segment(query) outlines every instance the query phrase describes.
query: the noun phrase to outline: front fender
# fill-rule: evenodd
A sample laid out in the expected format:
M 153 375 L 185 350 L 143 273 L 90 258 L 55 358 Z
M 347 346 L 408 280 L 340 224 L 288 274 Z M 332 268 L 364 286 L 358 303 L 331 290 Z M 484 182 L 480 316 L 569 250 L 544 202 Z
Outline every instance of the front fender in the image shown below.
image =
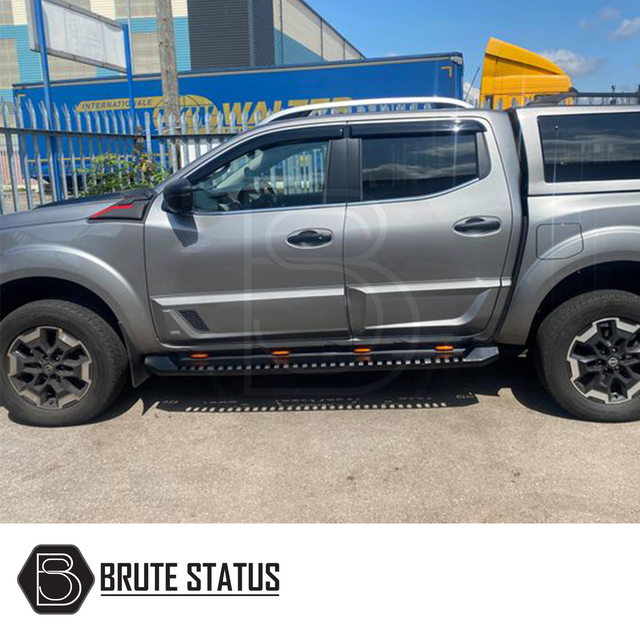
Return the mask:
M 55 278 L 83 286 L 98 296 L 112 311 L 122 325 L 132 345 L 143 354 L 157 349 L 157 342 L 148 304 L 144 262 L 142 225 L 111 223 L 104 223 L 104 229 L 97 229 L 98 225 L 92 225 L 91 233 L 73 233 L 70 225 L 58 225 L 47 234 L 48 225 L 23 229 L 7 230 L 3 235 L 3 249 L 0 255 L 0 282 L 5 283 L 30 278 Z M 64 235 L 66 242 L 54 242 L 45 239 L 47 235 Z M 126 230 L 115 228 L 127 226 Z M 78 245 L 82 238 L 82 248 Z

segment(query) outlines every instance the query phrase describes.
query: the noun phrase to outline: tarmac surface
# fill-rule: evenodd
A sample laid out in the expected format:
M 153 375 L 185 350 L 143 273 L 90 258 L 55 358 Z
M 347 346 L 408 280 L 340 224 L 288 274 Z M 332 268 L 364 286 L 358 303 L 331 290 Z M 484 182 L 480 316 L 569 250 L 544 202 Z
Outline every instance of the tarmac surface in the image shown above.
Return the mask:
M 540 386 L 528 360 L 521 358 L 500 362 L 482 369 L 441 371 L 429 374 L 413 372 L 215 379 L 179 378 L 152 379 L 137 391 L 129 390 L 99 423 L 79 427 L 44 429 L 15 424 L 0 407 L 0 522 L 640 522 L 640 424 L 595 424 L 572 420 L 550 400 Z

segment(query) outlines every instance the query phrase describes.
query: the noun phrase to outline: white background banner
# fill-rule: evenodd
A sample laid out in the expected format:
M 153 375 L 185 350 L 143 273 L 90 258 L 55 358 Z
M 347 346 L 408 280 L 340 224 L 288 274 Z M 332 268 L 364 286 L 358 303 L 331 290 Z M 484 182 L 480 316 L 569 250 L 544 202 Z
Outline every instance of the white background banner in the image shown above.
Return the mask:
M 0 599 L 2 610 L 2 635 L 6 638 L 436 638 L 545 639 L 638 638 L 640 548 L 637 526 L 347 525 L 2 525 Z M 279 597 L 109 597 L 101 596 L 100 563 L 176 563 L 178 593 L 186 593 L 186 567 L 188 563 L 279 563 Z M 95 576 L 95 584 L 76 615 L 38 615 L 31 609 L 16 580 L 34 546 L 46 544 L 73 544 L 79 548 Z

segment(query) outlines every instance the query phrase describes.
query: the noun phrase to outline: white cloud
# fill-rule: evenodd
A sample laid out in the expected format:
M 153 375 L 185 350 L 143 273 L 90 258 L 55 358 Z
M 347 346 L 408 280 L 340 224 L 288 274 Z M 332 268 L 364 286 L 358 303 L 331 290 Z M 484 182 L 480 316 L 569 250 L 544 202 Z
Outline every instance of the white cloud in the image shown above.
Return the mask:
M 623 19 L 618 28 L 609 34 L 609 38 L 612 40 L 619 40 L 628 39 L 636 35 L 640 30 L 640 17 L 633 19 Z
M 570 76 L 584 76 L 592 74 L 598 71 L 606 61 L 603 59 L 598 59 L 584 56 L 566 49 L 557 49 L 553 50 L 546 50 L 539 54 L 550 60 L 559 66 Z
M 603 22 L 615 20 L 619 18 L 621 14 L 620 9 L 615 8 L 608 6 L 601 8 L 598 14 L 598 19 Z
M 587 29 L 597 25 L 619 19 L 621 14 L 621 10 L 610 6 L 606 6 L 601 8 L 593 20 L 583 19 L 578 22 L 580 28 Z

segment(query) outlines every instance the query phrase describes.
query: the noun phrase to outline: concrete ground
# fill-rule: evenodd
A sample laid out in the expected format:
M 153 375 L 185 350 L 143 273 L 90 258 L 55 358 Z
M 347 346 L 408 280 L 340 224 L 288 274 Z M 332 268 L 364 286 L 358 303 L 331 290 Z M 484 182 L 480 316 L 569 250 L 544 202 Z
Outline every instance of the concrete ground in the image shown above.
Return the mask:
M 17 425 L 0 408 L 0 522 L 613 522 L 640 521 L 640 424 L 606 425 L 578 422 L 565 415 L 542 391 L 527 360 L 507 360 L 483 369 L 442 371 L 432 374 L 345 374 L 338 376 L 150 380 L 137 392 L 129 391 L 101 422 L 83 427 L 44 429 Z

